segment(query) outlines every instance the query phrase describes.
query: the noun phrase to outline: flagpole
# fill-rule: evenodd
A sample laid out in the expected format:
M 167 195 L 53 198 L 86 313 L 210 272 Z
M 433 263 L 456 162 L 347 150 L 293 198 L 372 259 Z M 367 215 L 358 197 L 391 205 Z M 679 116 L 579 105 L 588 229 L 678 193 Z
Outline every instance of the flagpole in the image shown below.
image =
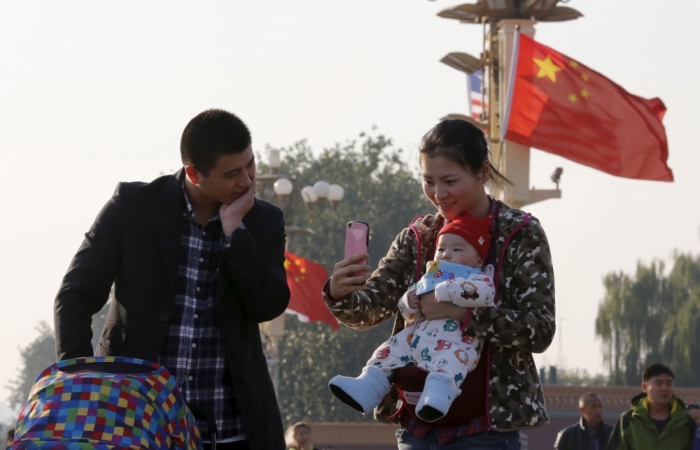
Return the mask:
M 501 129 L 500 138 L 501 142 L 505 140 L 506 131 L 508 127 L 512 103 L 514 79 L 519 57 L 520 25 L 516 25 L 516 31 L 514 37 L 510 74 L 508 76 L 508 83 L 506 93 L 506 102 L 504 110 L 503 119 L 500 127 Z
M 494 154 L 494 166 L 514 184 L 514 192 L 503 192 L 497 189 L 490 191 L 493 195 L 518 208 L 550 198 L 561 198 L 561 192 L 558 188 L 551 190 L 541 190 L 531 189 L 529 176 L 530 162 L 530 148 L 505 139 L 506 116 L 510 111 L 507 100 L 509 93 L 510 75 L 514 65 L 512 60 L 516 30 L 530 37 L 534 37 L 536 21 L 558 22 L 572 20 L 582 17 L 581 13 L 572 8 L 556 5 L 562 0 L 523 2 L 493 2 L 485 0 L 477 0 L 476 4 L 470 3 L 447 8 L 437 14 L 441 17 L 457 20 L 463 23 L 481 24 L 484 28 L 483 52 L 480 58 L 470 57 L 481 62 L 481 66 L 472 70 L 484 69 L 485 73 L 483 86 L 488 96 L 488 110 L 485 115 L 487 119 L 488 135 Z M 460 117 L 460 114 L 452 114 L 447 117 Z M 454 67 L 460 71 L 465 69 Z

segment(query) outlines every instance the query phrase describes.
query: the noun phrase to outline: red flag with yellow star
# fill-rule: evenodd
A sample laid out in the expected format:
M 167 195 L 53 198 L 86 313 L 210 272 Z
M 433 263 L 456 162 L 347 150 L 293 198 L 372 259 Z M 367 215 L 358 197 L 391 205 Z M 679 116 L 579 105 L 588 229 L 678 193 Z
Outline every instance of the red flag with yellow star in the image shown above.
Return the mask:
M 322 294 L 323 287 L 328 277 L 328 273 L 324 267 L 310 260 L 300 257 L 289 252 L 285 252 L 286 259 L 284 265 L 287 277 L 287 282 L 291 292 L 290 301 L 286 312 L 296 314 L 301 322 L 312 322 L 319 321 L 329 324 L 334 331 L 340 327 L 337 320 L 330 312 L 323 301 Z
M 662 119 L 667 109 L 659 98 L 649 100 L 630 94 L 610 79 L 574 60 L 519 33 L 514 50 L 514 71 L 510 80 L 508 105 L 505 120 L 505 139 L 552 153 L 616 176 L 646 180 L 673 181 L 672 170 L 667 166 L 668 146 Z

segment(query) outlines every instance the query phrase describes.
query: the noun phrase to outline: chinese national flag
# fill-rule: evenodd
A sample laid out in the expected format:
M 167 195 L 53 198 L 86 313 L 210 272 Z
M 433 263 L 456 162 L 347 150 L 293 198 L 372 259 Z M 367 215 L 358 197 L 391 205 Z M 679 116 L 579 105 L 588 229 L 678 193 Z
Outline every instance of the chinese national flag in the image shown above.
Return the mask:
M 291 292 L 291 298 L 286 312 L 296 314 L 300 321 L 307 322 L 321 321 L 330 325 L 334 331 L 340 327 L 337 320 L 328 310 L 322 297 L 322 289 L 328 277 L 326 269 L 322 266 L 307 259 L 300 257 L 289 252 L 285 252 L 286 260 L 284 264 L 287 277 L 287 282 Z
M 517 60 L 514 65 L 516 69 L 511 79 L 509 111 L 506 115 L 506 139 L 524 145 L 540 149 L 616 176 L 646 180 L 673 181 L 673 175 L 666 163 L 668 155 L 668 145 L 662 119 L 667 109 L 659 98 L 648 100 L 631 94 L 607 78 L 582 64 L 521 34 L 515 49 Z

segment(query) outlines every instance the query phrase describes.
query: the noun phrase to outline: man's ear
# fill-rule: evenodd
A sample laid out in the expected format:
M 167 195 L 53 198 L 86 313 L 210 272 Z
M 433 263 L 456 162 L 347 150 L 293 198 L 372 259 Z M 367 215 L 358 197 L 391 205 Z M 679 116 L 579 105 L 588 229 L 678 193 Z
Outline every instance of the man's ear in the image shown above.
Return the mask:
M 648 393 L 647 390 L 647 384 L 646 382 L 642 382 L 641 386 L 644 393 Z
M 184 167 L 185 172 L 187 177 L 192 184 L 197 185 L 199 184 L 199 172 L 192 166 L 188 166 L 190 165 Z
M 579 407 L 579 410 L 582 415 L 584 411 L 584 407 Z

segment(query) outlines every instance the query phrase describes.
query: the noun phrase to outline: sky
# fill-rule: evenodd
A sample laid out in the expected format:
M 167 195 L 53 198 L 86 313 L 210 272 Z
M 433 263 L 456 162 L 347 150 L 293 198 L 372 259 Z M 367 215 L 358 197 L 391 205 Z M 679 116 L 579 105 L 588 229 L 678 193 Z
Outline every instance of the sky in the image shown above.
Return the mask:
M 477 56 L 481 50 L 481 27 L 440 18 L 435 14 L 455 3 L 423 0 L 281 0 L 105 2 L 79 1 L 46 2 L 24 0 L 0 2 L 0 152 L 5 169 L 0 178 L 4 214 L 0 224 L 0 281 L 3 317 L 0 335 L 0 402 L 8 397 L 7 383 L 16 376 L 21 349 L 38 336 L 35 328 L 41 320 L 53 325 L 52 305 L 62 277 L 83 236 L 119 181 L 147 181 L 179 167 L 179 138 L 187 121 L 206 108 L 219 107 L 238 113 L 252 129 L 255 150 L 262 153 L 266 145 L 282 147 L 306 138 L 317 152 L 375 127 L 405 150 L 408 162 L 415 164 L 420 137 L 446 113 L 468 113 L 465 75 L 439 62 L 448 52 L 464 51 Z M 600 341 L 595 339 L 594 322 L 604 292 L 602 278 L 613 270 L 633 274 L 637 264 L 659 259 L 670 263 L 673 251 L 700 253 L 699 157 L 695 119 L 700 87 L 693 79 L 700 67 L 695 41 L 700 2 L 672 0 L 572 0 L 568 3 L 586 16 L 571 22 L 537 24 L 535 39 L 611 78 L 630 92 L 647 98 L 660 97 L 668 107 L 665 122 L 675 183 L 665 183 L 617 178 L 540 151 L 532 150 L 530 183 L 538 188 L 553 188 L 550 176 L 555 167 L 563 167 L 562 198 L 524 207 L 540 220 L 548 236 L 555 266 L 557 314 L 561 326 L 550 349 L 535 358 L 538 364 L 603 372 Z

